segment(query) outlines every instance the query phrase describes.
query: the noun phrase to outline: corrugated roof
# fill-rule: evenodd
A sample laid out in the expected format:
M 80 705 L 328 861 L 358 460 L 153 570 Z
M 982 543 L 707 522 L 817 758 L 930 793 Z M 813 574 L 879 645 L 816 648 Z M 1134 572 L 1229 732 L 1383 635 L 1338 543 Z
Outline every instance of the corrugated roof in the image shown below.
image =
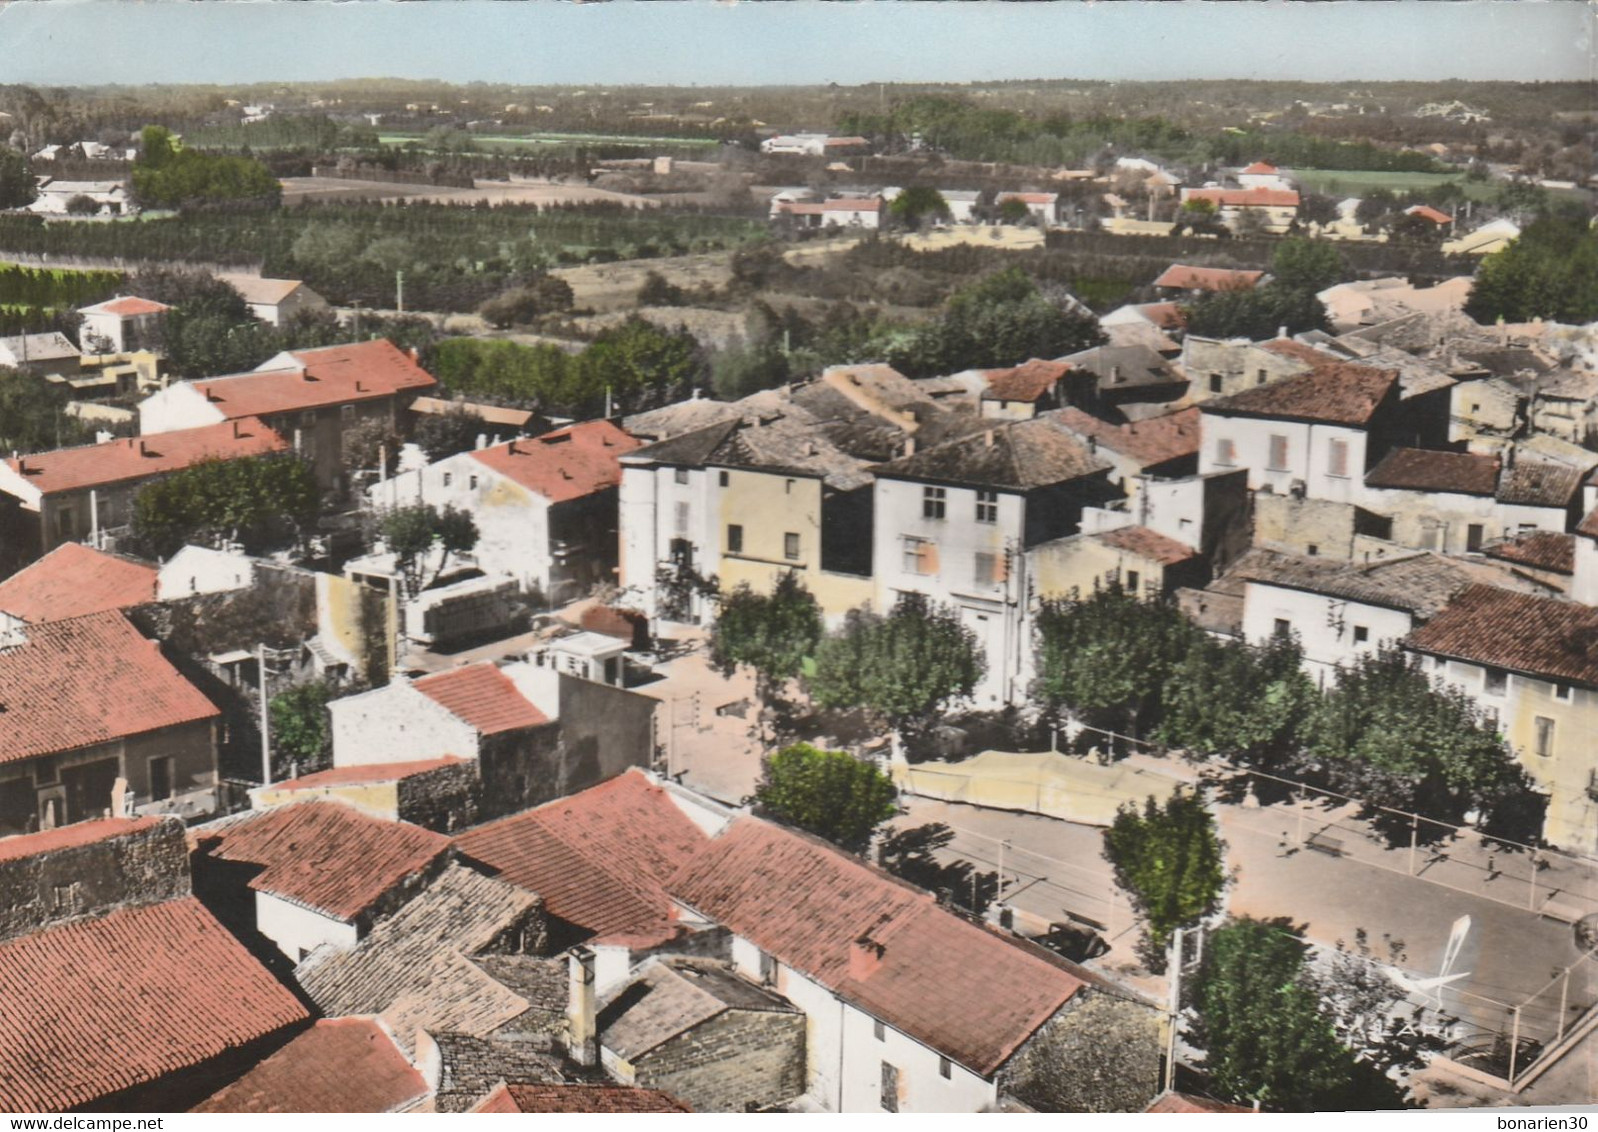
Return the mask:
M 79 543 L 64 543 L 0 583 L 0 610 L 28 622 L 42 622 L 131 607 L 155 600 L 158 570 L 154 565 L 118 555 L 108 554 Z
M 420 1101 L 430 1092 L 427 1083 L 381 1026 L 370 1018 L 323 1019 L 190 1111 L 208 1113 L 381 1113 L 401 1111 Z
M 196 899 L 185 899 L 121 909 L 98 918 L 80 920 L 0 943 L 0 1068 L 0 1109 L 15 1112 L 61 1112 L 191 1067 L 307 1019 L 307 1010 Z
M 274 368 L 187 383 L 196 389 L 226 418 L 268 415 L 383 398 L 404 392 L 435 388 L 438 383 L 407 354 L 385 338 L 366 342 L 289 352 L 265 363 Z
M 220 716 L 218 709 L 165 659 L 157 642 L 145 639 L 122 614 L 112 611 L 28 626 L 25 644 L 0 650 L 0 764 L 75 749 Z
M 421 873 L 449 849 L 448 837 L 405 822 L 380 820 L 335 802 L 304 801 L 267 810 L 200 840 L 200 848 L 218 860 L 258 864 L 264 869 L 250 880 L 250 887 L 290 901 L 344 922 L 355 920 L 406 879 Z
M 470 830 L 456 838 L 457 851 L 509 882 L 541 895 L 550 914 L 598 936 L 664 939 L 678 931 L 673 903 L 663 886 L 682 864 L 707 843 L 707 838 L 666 795 L 641 772 L 632 770 L 586 791 Z
M 1202 412 L 1226 415 L 1303 420 L 1360 427 L 1367 425 L 1392 391 L 1398 377 L 1396 370 L 1377 369 L 1346 363 L 1336 363 L 1265 385 L 1253 387 L 1229 396 L 1210 399 L 1200 406 Z
M 412 686 L 485 736 L 521 728 L 539 726 L 550 722 L 548 717 L 522 695 L 514 683 L 491 662 L 485 661 L 417 679 Z
M 1307 591 L 1411 613 L 1421 618 L 1435 616 L 1456 595 L 1475 584 L 1542 592 L 1534 583 L 1514 577 L 1500 567 L 1425 551 L 1357 564 L 1316 557 L 1296 556 L 1255 548 L 1242 556 L 1227 574 L 1232 578 Z
M 520 439 L 469 453 L 473 459 L 557 504 L 618 486 L 621 476 L 620 456 L 640 447 L 641 443 L 607 420 L 580 423 L 529 439 Z
M 1598 689 L 1598 609 L 1568 601 L 1520 594 L 1484 585 L 1474 585 L 1459 593 L 1435 618 L 1410 634 L 1405 643 L 1413 649 L 1528 674 L 1547 680 L 1575 683 Z
M 45 494 L 81 490 L 172 473 L 206 460 L 231 459 L 287 451 L 288 443 L 259 420 L 246 415 L 240 420 L 44 452 L 6 459 L 5 464 L 25 482 Z
M 982 1075 L 991 1076 L 1027 1038 L 1088 983 L 1063 963 L 939 908 L 931 896 L 878 871 L 823 842 L 756 818 L 739 818 L 690 861 L 670 884 L 680 900 L 877 1018 Z

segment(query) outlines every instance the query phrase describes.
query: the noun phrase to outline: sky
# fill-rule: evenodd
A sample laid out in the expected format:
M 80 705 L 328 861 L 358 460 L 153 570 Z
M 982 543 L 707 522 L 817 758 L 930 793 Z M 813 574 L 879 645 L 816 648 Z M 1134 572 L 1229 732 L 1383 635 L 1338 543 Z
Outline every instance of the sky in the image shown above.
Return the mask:
M 788 84 L 1067 78 L 1096 79 L 1256 78 L 1318 81 L 1451 78 L 1537 80 L 1594 78 L 1594 8 L 1578 0 L 1350 0 L 1327 2 L 1179 0 L 1175 2 L 934 3 L 910 0 L 752 2 L 635 0 L 580 4 L 551 0 L 345 0 L 208 0 L 14 0 L 0 9 L 0 81 L 58 85 L 163 82 L 231 83 L 388 77 L 539 84 Z

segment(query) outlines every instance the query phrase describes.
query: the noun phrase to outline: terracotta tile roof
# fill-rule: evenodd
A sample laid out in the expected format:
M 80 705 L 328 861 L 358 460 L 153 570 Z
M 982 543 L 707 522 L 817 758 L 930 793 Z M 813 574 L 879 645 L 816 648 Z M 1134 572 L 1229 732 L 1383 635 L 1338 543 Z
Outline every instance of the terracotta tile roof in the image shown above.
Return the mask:
M 1232 207 L 1268 207 L 1297 208 L 1300 202 L 1299 194 L 1295 191 L 1257 187 L 1244 189 L 1205 188 L 1183 189 L 1182 200 L 1208 200 L 1219 208 Z
M 210 1113 L 385 1113 L 405 1110 L 429 1094 L 427 1082 L 409 1062 L 382 1026 L 370 1018 L 351 1017 L 322 1020 L 190 1111 Z
M 1015 200 L 1029 204 L 1055 204 L 1058 200 L 1058 194 L 1035 192 L 1000 192 L 995 199 L 996 203 L 1002 203 L 1008 200 Z
M 172 473 L 206 460 L 238 458 L 287 451 L 288 445 L 281 436 L 258 420 L 243 414 L 245 419 L 139 437 L 115 439 L 106 443 L 54 450 L 6 459 L 4 463 L 26 483 L 43 494 L 80 490 Z
M 82 748 L 173 726 L 217 718 L 220 711 L 164 658 L 157 642 L 145 639 L 120 612 L 104 612 L 27 627 L 25 644 L 0 650 L 0 763 Z
M 336 802 L 305 801 L 264 811 L 200 839 L 200 849 L 218 860 L 261 865 L 264 869 L 251 879 L 249 886 L 342 921 L 354 921 L 407 878 L 421 873 L 449 849 L 449 838 L 408 823 L 375 819 Z
M 1410 634 L 1405 643 L 1415 650 L 1516 671 L 1547 680 L 1575 683 L 1598 689 L 1598 609 L 1563 600 L 1521 594 L 1477 584 L 1462 591 L 1432 620 Z
M 279 279 L 236 273 L 223 273 L 217 277 L 240 293 L 248 304 L 277 305 L 304 284 L 300 280 Z
M 417 1024 L 426 1023 L 431 1032 L 487 1033 L 525 1010 L 528 1005 L 466 960 L 523 923 L 539 903 L 534 895 L 458 864 L 452 864 L 399 911 L 379 921 L 353 950 L 341 952 L 320 948 L 296 969 L 296 980 L 325 1016 L 381 1014 L 392 1009 Z M 414 1038 L 414 1029 L 391 1024 L 403 1048 Z
M 1032 359 L 1020 365 L 1006 369 L 981 370 L 988 386 L 982 394 L 982 400 L 1018 401 L 1033 402 L 1050 392 L 1071 367 L 1063 362 Z
M 1503 471 L 1497 493 L 1498 500 L 1503 503 L 1562 508 L 1570 505 L 1579 491 L 1584 474 L 1583 470 L 1563 465 L 1521 459 Z
M 1453 219 L 1450 215 L 1439 210 L 1426 205 L 1414 205 L 1404 210 L 1406 215 L 1418 216 L 1438 225 L 1444 225 L 1451 224 Z
M 1563 574 L 1574 574 L 1575 535 L 1545 531 L 1532 531 L 1520 536 L 1487 546 L 1484 551 L 1488 556 L 1535 568 Z
M 422 415 L 443 415 L 455 412 L 465 412 L 487 423 L 504 425 L 519 429 L 526 428 L 537 414 L 531 410 L 503 408 L 498 406 L 426 396 L 418 396 L 409 404 L 409 411 Z
M 134 296 L 121 296 L 90 306 L 79 308 L 82 314 L 110 314 L 126 317 L 160 313 L 172 309 L 168 305 L 152 300 Z
M 99 551 L 80 543 L 64 543 L 0 583 L 0 610 L 28 622 L 42 622 L 125 608 L 155 600 L 158 569 L 152 564 Z
M 501 1083 L 481 1102 L 470 1111 L 477 1113 L 686 1113 L 692 1110 L 668 1094 L 658 1090 L 610 1085 L 509 1085 Z
M 1193 406 L 1175 412 L 1124 425 L 1112 424 L 1074 407 L 1068 407 L 1053 415 L 1070 431 L 1131 459 L 1144 469 L 1197 455 L 1200 444 L 1201 417 L 1199 407 Z
M 1335 363 L 1263 386 L 1257 386 L 1229 396 L 1210 399 L 1200 406 L 1202 412 L 1238 416 L 1291 419 L 1361 427 L 1368 424 L 1394 388 L 1398 378 L 1397 372 L 1344 363 Z
M 1237 270 L 1172 264 L 1153 282 L 1153 286 L 1186 290 L 1206 290 L 1213 291 L 1236 290 L 1252 290 L 1266 274 L 1259 270 Z
M 1275 175 L 1278 171 L 1277 167 L 1262 161 L 1256 161 L 1240 171 L 1242 174 L 1263 175 Z
M 1229 1103 L 1177 1092 L 1167 1092 L 1158 1097 L 1144 1112 L 1149 1113 L 1182 1113 L 1186 1114 L 1201 1113 L 1251 1114 L 1252 1110 Z
M 370 764 L 334 768 L 271 784 L 271 790 L 291 792 L 303 790 L 314 790 L 342 786 L 393 782 L 444 767 L 463 763 L 469 761 L 458 756 L 447 755 L 439 758 L 401 762 Z
M 20 859 L 77 847 L 134 833 L 150 828 L 163 819 L 156 815 L 136 818 L 113 818 L 81 822 L 31 834 L 0 838 L 0 862 Z
M 1305 591 L 1407 612 L 1422 618 L 1436 615 L 1459 593 L 1475 584 L 1538 594 L 1547 590 L 1528 580 L 1514 576 L 1498 565 L 1423 551 L 1356 564 L 1324 558 L 1285 554 L 1253 547 L 1228 570 L 1228 578 Z
M 985 1077 L 992 1075 L 1031 1034 L 1088 983 L 1040 952 L 964 920 L 937 906 L 933 898 L 822 842 L 757 818 L 737 819 L 683 868 L 670 887 L 680 900 L 879 1019 Z
M 641 447 L 641 443 L 610 422 L 602 420 L 578 424 L 529 439 L 521 439 L 471 452 L 471 458 L 555 503 L 575 499 L 618 486 L 621 476 L 620 456 Z
M 370 400 L 435 388 L 438 382 L 403 351 L 384 338 L 373 341 L 283 353 L 265 363 L 272 368 L 189 383 L 227 418 L 259 416 Z
M 926 448 L 876 467 L 878 477 L 929 481 L 1026 491 L 1091 477 L 1107 470 L 1110 465 L 1050 414 L 1033 419 L 1009 424 L 1000 424 L 965 438 Z
M 0 943 L 0 1013 L 7 1021 L 0 1029 L 0 1110 L 42 1112 L 63 1111 L 195 1065 L 306 1019 L 308 1011 L 196 899 L 185 899 L 121 909 L 98 918 L 80 920 Z
M 1096 539 L 1105 545 L 1132 553 L 1167 566 L 1181 562 L 1196 556 L 1198 552 L 1194 549 L 1146 527 L 1134 525 L 1095 535 Z
M 651 960 L 605 996 L 596 1015 L 602 1048 L 631 1063 L 660 1045 L 732 1010 L 796 1014 L 796 1008 L 787 1000 L 737 974 L 729 965 L 706 959 L 675 958 Z
M 512 681 L 491 662 L 480 662 L 414 680 L 416 689 L 485 736 L 550 723 L 549 718 L 523 696 Z
M 1447 452 L 1408 448 L 1394 448 L 1366 476 L 1366 486 L 1374 488 L 1493 496 L 1497 491 L 1500 463 L 1496 456 L 1483 454 Z
M 1168 302 L 1138 304 L 1135 308 L 1149 321 L 1165 330 L 1180 329 L 1185 328 L 1187 321 L 1185 314 L 1179 304 Z
M 599 937 L 663 940 L 677 933 L 676 913 L 665 885 L 683 862 L 705 846 L 708 839 L 660 788 L 639 771 L 632 770 L 588 790 L 465 832 L 455 840 L 457 850 L 504 880 L 538 894 L 551 914 Z

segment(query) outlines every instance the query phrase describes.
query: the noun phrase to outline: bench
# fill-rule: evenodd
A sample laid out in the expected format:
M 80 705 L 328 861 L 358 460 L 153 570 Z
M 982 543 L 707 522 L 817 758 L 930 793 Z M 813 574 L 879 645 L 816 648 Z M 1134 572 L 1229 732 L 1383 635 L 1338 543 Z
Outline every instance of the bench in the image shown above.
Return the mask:
M 1344 843 L 1340 840 L 1319 832 L 1310 836 L 1306 843 L 1306 847 L 1334 857 L 1340 857 L 1344 855 Z

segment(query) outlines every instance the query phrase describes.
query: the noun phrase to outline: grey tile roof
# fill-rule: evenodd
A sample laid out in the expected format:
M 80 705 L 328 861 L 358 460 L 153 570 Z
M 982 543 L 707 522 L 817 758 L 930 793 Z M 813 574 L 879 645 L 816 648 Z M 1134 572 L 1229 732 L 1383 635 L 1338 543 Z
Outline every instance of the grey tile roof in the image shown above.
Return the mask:
M 924 449 L 876 467 L 877 475 L 893 478 L 936 481 L 1025 491 L 1090 476 L 1108 470 L 1112 465 L 1051 416 L 996 426 L 962 439 Z

